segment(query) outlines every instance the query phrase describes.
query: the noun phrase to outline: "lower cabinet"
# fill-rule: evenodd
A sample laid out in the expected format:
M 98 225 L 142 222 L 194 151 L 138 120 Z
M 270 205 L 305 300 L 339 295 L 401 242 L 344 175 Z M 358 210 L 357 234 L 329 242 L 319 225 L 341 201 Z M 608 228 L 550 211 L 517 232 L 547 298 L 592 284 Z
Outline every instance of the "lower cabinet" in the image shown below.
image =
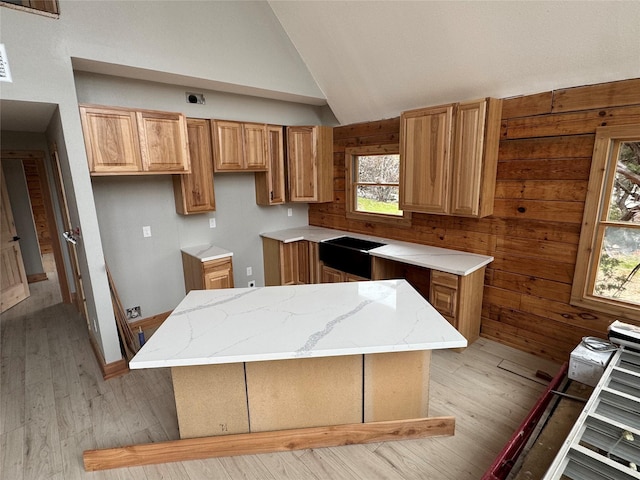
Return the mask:
M 192 290 L 213 289 L 234 288 L 232 260 L 231 256 L 211 260 L 203 261 L 196 257 L 182 252 L 183 265 L 185 284 L 185 292 L 187 293 Z
M 305 240 L 290 242 L 283 242 L 267 238 L 263 238 L 263 251 L 265 283 L 266 286 L 282 285 L 290 285 L 316 283 L 316 270 L 310 261 L 310 253 L 309 242 Z M 317 246 L 315 252 L 316 259 L 317 257 Z
M 347 282 L 368 281 L 369 279 L 362 277 L 346 272 L 321 264 L 320 266 L 321 278 L 321 283 L 332 283 Z
M 479 338 L 480 330 L 485 266 L 468 275 L 462 276 L 378 257 L 372 257 L 372 280 L 405 279 L 440 313 L 467 339 L 470 344 Z M 318 243 L 304 240 L 286 243 L 263 237 L 263 251 L 265 278 L 265 285 L 287 285 L 307 283 L 332 283 L 370 280 L 324 265 L 318 258 Z
M 485 267 L 480 268 L 468 275 L 463 276 L 403 263 L 374 256 L 372 267 L 373 279 L 378 280 L 404 278 L 444 317 L 465 337 L 469 345 L 479 338 L 480 330 Z
M 479 338 L 480 328 L 485 266 L 468 275 L 460 276 L 431 269 L 431 279 L 428 299 L 435 309 L 445 317 L 467 340 L 469 345 Z

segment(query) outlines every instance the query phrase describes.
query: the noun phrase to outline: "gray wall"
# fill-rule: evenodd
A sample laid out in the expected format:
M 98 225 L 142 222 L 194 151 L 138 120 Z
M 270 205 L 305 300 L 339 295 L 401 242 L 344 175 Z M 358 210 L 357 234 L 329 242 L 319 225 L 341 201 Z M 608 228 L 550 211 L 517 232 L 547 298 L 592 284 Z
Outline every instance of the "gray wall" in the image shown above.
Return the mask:
M 26 274 L 31 275 L 44 272 L 36 230 L 33 218 L 31 206 L 23 165 L 21 159 L 2 159 L 2 166 L 5 177 L 9 199 L 16 229 L 16 233 L 20 238 L 19 242 Z
M 108 364 L 122 359 L 105 270 L 105 260 L 91 179 L 89 175 L 77 104 L 74 70 L 86 70 L 133 78 L 144 78 L 176 85 L 200 86 L 212 90 L 251 94 L 259 97 L 285 99 L 316 105 L 325 105 L 324 96 L 266 2 L 162 1 L 93 1 L 59 0 L 61 15 L 55 19 L 6 8 L 1 8 L 0 21 L 1 41 L 5 45 L 13 79 L 13 83 L 3 83 L 0 104 L 8 101 L 21 103 L 27 107 L 34 102 L 57 106 L 58 110 L 47 129 L 47 139 L 58 143 L 64 179 L 67 188 L 72 225 L 81 227 L 82 235 L 77 247 L 92 331 Z M 249 102 L 237 101 L 237 112 L 244 113 L 243 105 L 257 113 L 265 109 Z M 11 125 L 3 122 L 2 128 L 12 131 Z M 185 111 L 188 115 L 197 116 L 197 111 Z M 107 104 L 120 104 L 109 98 Z M 326 120 L 323 110 L 317 116 Z M 278 114 L 271 120 L 278 124 Z
M 259 286 L 264 285 L 261 232 L 303 225 L 308 223 L 307 204 L 264 207 L 256 205 L 254 173 L 215 173 L 214 178 L 216 205 L 216 213 L 181 216 L 175 212 L 171 175 L 92 177 L 92 183 L 105 260 L 111 271 L 124 307 L 140 306 L 144 317 L 171 310 L 181 301 L 185 294 L 180 248 L 206 244 L 213 244 L 233 252 L 234 278 L 236 287 L 245 287 L 251 279 Z M 194 105 L 186 103 L 184 87 L 77 72 L 76 81 L 79 102 L 97 104 L 182 112 L 188 116 L 202 118 L 218 118 L 286 125 L 319 124 L 332 117 L 328 109 L 274 100 L 203 90 L 206 105 Z M 142 233 L 142 226 L 150 226 L 152 236 L 145 238 Z M 209 217 L 216 217 L 216 228 L 209 228 Z M 252 267 L 252 277 L 246 274 L 247 267 Z M 293 211 L 290 218 L 287 213 L 289 207 Z

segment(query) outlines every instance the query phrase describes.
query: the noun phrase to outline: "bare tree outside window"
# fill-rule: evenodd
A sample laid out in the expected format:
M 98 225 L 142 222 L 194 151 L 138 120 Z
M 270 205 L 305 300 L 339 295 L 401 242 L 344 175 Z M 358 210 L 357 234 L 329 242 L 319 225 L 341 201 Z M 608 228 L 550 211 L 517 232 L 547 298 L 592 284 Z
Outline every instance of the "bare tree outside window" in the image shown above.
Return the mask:
M 604 232 L 594 291 L 596 295 L 623 300 L 640 305 L 640 233 L 640 184 L 640 141 L 633 142 L 620 142 L 617 149 L 617 159 L 614 171 L 610 170 L 612 181 L 607 210 L 606 219 L 603 223 Z
M 399 188 L 399 154 L 385 154 L 383 155 L 361 155 L 355 156 L 356 172 L 355 184 L 356 188 L 356 211 L 378 213 L 401 216 L 403 212 L 398 208 Z

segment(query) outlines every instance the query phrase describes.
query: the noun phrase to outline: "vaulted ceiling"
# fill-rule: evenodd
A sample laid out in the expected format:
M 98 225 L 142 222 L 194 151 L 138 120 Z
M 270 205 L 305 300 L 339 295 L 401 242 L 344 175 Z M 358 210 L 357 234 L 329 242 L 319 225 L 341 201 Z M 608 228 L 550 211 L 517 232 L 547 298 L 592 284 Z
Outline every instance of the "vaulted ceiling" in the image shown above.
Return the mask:
M 271 0 L 269 4 L 311 73 L 340 123 L 347 124 L 393 117 L 407 109 L 490 96 L 501 98 L 608 81 L 640 77 L 640 1 L 363 1 L 283 1 Z

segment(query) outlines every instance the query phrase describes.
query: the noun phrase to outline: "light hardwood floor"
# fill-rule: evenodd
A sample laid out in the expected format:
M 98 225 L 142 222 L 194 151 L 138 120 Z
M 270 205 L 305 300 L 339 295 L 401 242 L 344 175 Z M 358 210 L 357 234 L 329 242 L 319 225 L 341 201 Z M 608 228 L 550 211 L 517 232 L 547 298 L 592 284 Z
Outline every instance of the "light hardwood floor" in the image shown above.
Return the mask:
M 82 464 L 82 452 L 88 449 L 112 447 L 179 438 L 169 370 L 133 371 L 119 378 L 103 381 L 88 340 L 85 323 L 69 305 L 61 304 L 54 275 L 50 274 L 50 280 L 31 285 L 32 296 L 1 316 L 0 425 L 0 480 L 149 479 L 363 479 L 479 479 L 544 389 L 544 385 L 521 375 L 542 370 L 554 375 L 560 366 L 482 338 L 462 353 L 437 350 L 432 356 L 430 415 L 454 415 L 456 419 L 456 436 L 307 450 L 293 452 L 212 459 L 85 473 Z

